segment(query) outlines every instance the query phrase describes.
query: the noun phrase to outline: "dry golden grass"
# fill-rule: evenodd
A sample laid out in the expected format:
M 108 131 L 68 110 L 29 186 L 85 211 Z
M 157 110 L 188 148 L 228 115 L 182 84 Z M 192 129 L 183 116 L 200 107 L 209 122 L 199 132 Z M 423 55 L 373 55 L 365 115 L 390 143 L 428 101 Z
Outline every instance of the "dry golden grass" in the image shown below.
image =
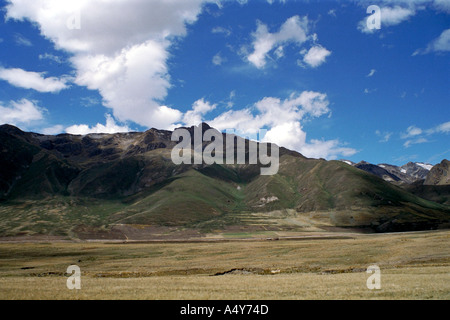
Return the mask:
M 82 277 L 82 290 L 67 290 L 66 285 L 66 279 L 62 277 L 46 277 L 42 278 L 28 277 L 0 278 L 0 284 L 1 290 L 0 299 L 148 299 L 152 300 L 193 299 L 236 299 L 240 300 L 315 299 L 450 299 L 450 277 L 448 267 L 425 267 L 423 268 L 403 268 L 399 270 L 382 272 L 381 281 L 381 290 L 368 290 L 366 286 L 367 273 L 320 274 L 308 273 L 282 274 L 269 276 L 259 275 L 228 275 L 217 277 L 212 277 L 203 275 L 150 277 L 136 278 L 102 278 Z
M 399 234 L 355 235 L 354 239 L 254 241 L 192 243 L 158 243 L 136 244 L 87 243 L 10 244 L 0 244 L 0 299 L 450 299 L 450 230 Z M 82 290 L 67 290 L 65 269 L 72 264 L 80 266 L 82 274 Z M 375 264 L 381 268 L 381 290 L 368 290 L 365 282 L 369 276 L 365 271 L 368 266 Z M 213 276 L 233 269 L 239 269 L 235 274 Z

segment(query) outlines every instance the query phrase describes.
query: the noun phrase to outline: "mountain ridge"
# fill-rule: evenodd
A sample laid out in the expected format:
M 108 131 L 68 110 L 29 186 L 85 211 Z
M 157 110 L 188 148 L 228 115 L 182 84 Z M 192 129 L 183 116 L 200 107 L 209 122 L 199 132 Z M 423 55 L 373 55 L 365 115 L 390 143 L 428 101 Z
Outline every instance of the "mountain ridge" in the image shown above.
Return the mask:
M 426 163 L 418 162 L 408 162 L 406 165 L 398 166 L 386 163 L 377 164 L 377 165 L 369 163 L 365 161 L 360 161 L 358 164 L 348 160 L 339 160 L 341 161 L 370 173 L 378 176 L 386 181 L 393 182 L 397 182 L 410 184 L 421 180 L 425 180 L 428 175 L 430 171 L 434 166 L 430 164 Z
M 323 230 L 335 227 L 350 228 L 363 228 L 378 232 L 431 229 L 445 226 L 450 220 L 450 207 L 443 203 L 429 201 L 364 171 L 341 162 L 307 158 L 297 152 L 280 147 L 280 171 L 274 176 L 260 176 L 260 164 L 212 164 L 175 165 L 171 160 L 171 150 L 178 143 L 171 140 L 171 131 L 152 129 L 142 132 L 107 134 L 94 134 L 79 136 L 66 134 L 51 136 L 24 132 L 12 126 L 0 126 L 1 167 L 0 172 L 0 214 L 4 218 L 0 225 L 0 236 L 13 236 L 19 234 L 57 234 L 78 238 L 88 234 L 92 237 L 117 237 L 117 228 L 127 233 L 132 226 L 186 228 L 204 233 L 238 227 L 250 230 Z M 149 232 L 148 237 L 152 237 L 155 233 Z

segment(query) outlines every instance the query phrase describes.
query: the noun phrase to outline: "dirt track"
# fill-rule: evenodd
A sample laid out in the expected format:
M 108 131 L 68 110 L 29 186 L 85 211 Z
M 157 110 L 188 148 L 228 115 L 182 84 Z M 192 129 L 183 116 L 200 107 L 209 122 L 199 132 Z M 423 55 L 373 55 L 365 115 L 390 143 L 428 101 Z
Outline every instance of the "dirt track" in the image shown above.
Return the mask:
M 53 243 L 116 243 L 122 244 L 145 243 L 206 243 L 211 242 L 215 243 L 224 242 L 246 242 L 269 241 L 287 241 L 291 240 L 295 241 L 304 240 L 332 240 L 355 239 L 369 235 L 374 236 L 378 235 L 415 234 L 425 234 L 431 232 L 440 232 L 438 231 L 413 231 L 409 232 L 401 232 L 373 234 L 350 232 L 313 232 L 300 234 L 295 232 L 291 234 L 281 231 L 279 235 L 267 236 L 254 235 L 247 237 L 229 237 L 225 234 L 208 235 L 204 235 L 192 233 L 186 234 L 179 234 L 179 238 L 173 235 L 166 237 L 159 236 L 136 239 L 122 239 L 100 238 L 68 239 L 67 237 L 38 235 L 28 236 L 4 237 L 0 237 L 0 243 L 44 243 L 48 242 Z M 441 230 L 444 232 L 449 230 Z

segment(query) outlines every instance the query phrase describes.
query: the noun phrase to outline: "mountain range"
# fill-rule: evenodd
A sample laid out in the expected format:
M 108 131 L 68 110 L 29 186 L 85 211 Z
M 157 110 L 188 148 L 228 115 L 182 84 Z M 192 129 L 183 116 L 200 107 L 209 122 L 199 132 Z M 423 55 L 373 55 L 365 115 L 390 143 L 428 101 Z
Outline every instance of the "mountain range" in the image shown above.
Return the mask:
M 358 163 L 354 163 L 348 160 L 340 160 L 348 164 L 378 176 L 386 181 L 393 182 L 405 183 L 410 184 L 424 179 L 424 184 L 430 184 L 428 185 L 439 184 L 437 183 L 426 183 L 425 181 L 430 171 L 434 166 L 430 164 L 426 163 L 415 162 L 409 162 L 401 167 L 385 163 L 376 165 L 363 161 Z
M 449 167 L 450 161 L 444 159 L 441 163 L 434 165 L 427 163 L 415 162 L 409 162 L 401 167 L 384 163 L 376 165 L 362 161 L 358 163 L 354 163 L 348 160 L 340 160 L 350 165 L 370 173 L 379 177 L 386 181 L 401 187 L 410 192 L 423 198 L 440 203 L 450 205 L 450 172 Z
M 297 152 L 283 148 L 279 149 L 279 172 L 271 176 L 260 175 L 261 164 L 189 164 L 175 165 L 171 159 L 171 152 L 177 142 L 171 141 L 172 131 L 152 129 L 142 132 L 78 135 L 63 134 L 54 136 L 22 131 L 12 125 L 2 125 L 0 132 L 0 237 L 44 235 L 58 236 L 70 239 L 150 239 L 189 234 L 201 235 L 233 230 L 244 232 L 289 231 L 309 232 L 339 228 L 375 232 L 380 232 L 445 228 L 450 225 L 449 161 L 445 160 L 435 166 L 419 163 L 409 163 L 401 167 L 384 164 L 376 165 L 307 158 Z M 207 124 L 201 124 L 203 131 L 210 128 Z M 185 128 L 192 133 L 195 127 Z M 244 140 L 248 149 L 250 141 Z

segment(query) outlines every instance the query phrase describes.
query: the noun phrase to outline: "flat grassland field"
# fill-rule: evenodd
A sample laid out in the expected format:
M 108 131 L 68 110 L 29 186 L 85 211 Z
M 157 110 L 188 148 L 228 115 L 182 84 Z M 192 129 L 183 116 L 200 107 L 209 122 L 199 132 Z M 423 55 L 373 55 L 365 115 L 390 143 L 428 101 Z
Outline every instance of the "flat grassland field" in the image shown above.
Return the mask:
M 387 234 L 354 234 L 350 237 L 339 239 L 307 239 L 270 241 L 266 240 L 239 241 L 120 243 L 89 242 L 69 243 L 61 242 L 43 243 L 0 243 L 0 299 L 220 299 L 269 299 L 450 299 L 450 230 L 434 231 Z M 69 290 L 66 284 L 69 276 L 66 272 L 68 265 L 78 265 L 81 270 L 81 290 Z M 365 272 L 370 265 L 378 265 L 381 271 L 381 289 L 369 290 L 366 283 L 371 274 Z

